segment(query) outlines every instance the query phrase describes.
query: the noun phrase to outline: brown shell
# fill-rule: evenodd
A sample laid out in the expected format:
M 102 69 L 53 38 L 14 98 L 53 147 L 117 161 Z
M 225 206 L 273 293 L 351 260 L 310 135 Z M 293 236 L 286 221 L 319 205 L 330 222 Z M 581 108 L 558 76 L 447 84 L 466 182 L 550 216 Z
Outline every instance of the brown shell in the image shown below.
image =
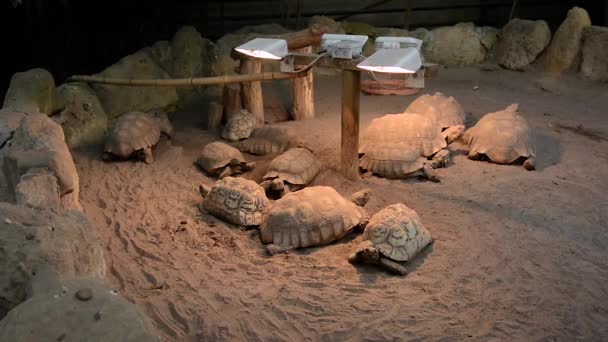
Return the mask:
M 248 138 L 252 132 L 257 123 L 257 119 L 255 115 L 244 109 L 243 109 L 236 113 L 232 116 L 226 124 L 222 131 L 221 136 L 223 138 L 230 141 L 236 141 Z
M 407 107 L 406 112 L 419 114 L 426 117 L 429 117 L 435 120 L 437 124 L 442 130 L 453 126 L 464 125 L 466 115 L 464 109 L 456 100 L 453 96 L 447 96 L 440 92 L 436 92 L 434 95 L 426 94 L 421 96 L 416 99 Z
M 330 243 L 343 237 L 359 224 L 364 216 L 364 210 L 342 196 L 335 189 L 325 186 L 314 186 L 295 192 L 288 193 L 280 199 L 276 201 L 264 215 L 263 221 L 260 227 L 260 234 L 262 242 L 275 244 L 284 247 L 298 248 L 303 247 L 318 246 Z
M 196 161 L 198 165 L 208 172 L 212 172 L 218 169 L 227 166 L 234 158 L 241 162 L 245 162 L 245 159 L 242 153 L 234 147 L 219 141 L 206 144 L 202 152 L 202 153 Z
M 128 157 L 134 152 L 149 147 L 154 146 L 159 140 L 161 132 L 159 121 L 153 115 L 141 112 L 130 112 L 121 116 L 116 122 L 112 128 L 105 145 L 105 151 L 123 157 Z
M 289 141 L 289 134 L 287 130 L 276 126 L 265 126 L 261 127 L 256 127 L 252 132 L 248 139 L 241 142 L 242 150 L 255 155 L 266 155 L 266 154 L 283 152 L 288 147 Z
M 406 178 L 414 175 L 421 170 L 426 159 L 420 155 L 419 151 L 413 148 L 399 144 L 393 145 L 379 145 L 369 146 L 366 153 L 360 159 L 360 168 L 367 170 L 386 178 Z
M 320 163 L 316 157 L 308 150 L 304 148 L 292 148 L 273 159 L 269 165 L 268 172 L 262 177 L 266 179 L 278 178 L 292 184 L 302 185 L 307 184 L 313 180 L 320 170 Z
M 530 127 L 526 119 L 522 116 L 518 114 L 518 104 L 513 104 L 501 111 L 486 114 L 474 126 L 467 130 L 463 136 L 463 140 L 467 143 L 469 150 L 469 155 L 480 153 L 484 154 L 492 161 L 499 164 L 510 164 L 522 157 L 536 157 L 534 137 Z
M 364 240 L 370 240 L 376 249 L 383 255 L 391 259 L 398 261 L 406 261 L 410 260 L 428 245 L 432 241 L 432 237 L 429 231 L 424 227 L 418 214 L 413 210 L 401 203 L 397 203 L 384 208 L 372 216 L 362 236 Z
M 402 114 L 388 114 L 372 120 L 370 124 L 363 133 L 359 153 L 365 153 L 375 146 L 398 145 L 405 146 L 419 150 L 422 156 L 428 157 L 447 146 L 446 140 L 441 133 L 441 129 L 435 124 L 434 120 L 418 114 L 408 113 Z
M 209 214 L 233 224 L 245 226 L 251 226 L 260 225 L 262 221 L 262 211 L 267 208 L 270 202 L 266 196 L 263 188 L 252 180 L 242 178 L 230 177 L 225 177 L 214 184 L 209 192 L 205 197 L 203 201 L 203 207 Z

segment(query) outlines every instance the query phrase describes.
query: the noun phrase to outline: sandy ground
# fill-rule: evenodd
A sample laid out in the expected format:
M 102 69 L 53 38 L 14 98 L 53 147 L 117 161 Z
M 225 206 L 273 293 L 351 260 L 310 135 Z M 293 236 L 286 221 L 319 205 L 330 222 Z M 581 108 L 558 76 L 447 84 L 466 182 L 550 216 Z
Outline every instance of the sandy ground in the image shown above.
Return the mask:
M 218 138 L 213 132 L 202 131 L 197 121 L 201 114 L 174 116 L 177 132 L 172 141 L 162 140 L 155 150 L 156 162 L 150 165 L 130 162 L 101 163 L 98 148 L 74 153 L 82 185 L 81 195 L 86 214 L 95 221 L 106 248 L 109 281 L 125 296 L 152 317 L 161 335 L 169 341 L 359 341 L 413 340 L 440 341 L 480 340 L 579 341 L 608 340 L 608 123 L 608 85 L 587 83 L 569 75 L 556 81 L 534 72 L 482 71 L 475 69 L 444 69 L 437 79 L 429 80 L 423 93 L 441 91 L 458 99 L 473 120 L 517 101 L 538 135 L 537 171 L 528 172 L 520 166 L 504 166 L 468 160 L 461 145 L 453 144 L 454 160 L 447 168 L 438 170 L 442 183 L 374 178 L 351 183 L 336 173 L 339 158 L 340 88 L 339 77 L 318 76 L 315 91 L 317 119 L 283 124 L 294 127 L 326 166 L 313 184 L 331 185 L 344 195 L 369 186 L 374 194 L 366 207 L 372 214 L 389 204 L 402 202 L 417 211 L 437 242 L 407 266 L 411 274 L 397 278 L 373 267 L 355 267 L 345 260 L 361 239 L 355 234 L 329 246 L 270 257 L 265 255 L 256 230 L 242 231 L 199 211 L 198 184 L 214 182 L 192 165 L 204 144 Z M 361 129 L 377 116 L 402 111 L 415 97 L 361 96 Z M 258 168 L 244 177 L 257 179 L 272 156 L 257 158 Z M 558 125 L 593 129 L 599 132 L 571 131 Z

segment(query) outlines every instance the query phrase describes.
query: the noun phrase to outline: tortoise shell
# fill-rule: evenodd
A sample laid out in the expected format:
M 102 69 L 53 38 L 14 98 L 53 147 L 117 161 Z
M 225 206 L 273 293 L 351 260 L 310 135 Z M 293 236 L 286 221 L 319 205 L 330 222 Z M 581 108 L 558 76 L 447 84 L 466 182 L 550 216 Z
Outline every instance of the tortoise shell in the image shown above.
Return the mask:
M 227 166 L 234 158 L 240 162 L 245 162 L 245 159 L 242 153 L 234 147 L 219 141 L 215 141 L 204 146 L 202 153 L 195 162 L 207 172 L 213 172 L 220 168 Z
M 128 157 L 136 151 L 155 145 L 159 140 L 161 132 L 161 128 L 159 120 L 151 114 L 140 112 L 130 112 L 121 116 L 116 122 L 112 128 L 106 141 L 104 151 L 122 157 Z
M 252 180 L 242 178 L 230 177 L 226 177 L 214 183 L 209 192 L 205 197 L 203 201 L 203 208 L 213 216 L 233 224 L 245 226 L 251 226 L 260 225 L 262 221 L 262 211 L 267 208 L 270 202 L 266 196 L 263 188 Z
M 316 176 L 320 170 L 320 163 L 316 157 L 307 149 L 303 148 L 292 148 L 273 159 L 269 165 L 268 172 L 262 177 L 266 179 L 278 178 L 291 184 L 304 185 L 312 181 Z
M 369 146 L 366 153 L 360 159 L 360 168 L 367 170 L 386 178 L 392 179 L 403 178 L 407 178 L 413 173 L 422 169 L 426 159 L 420 155 L 419 150 L 399 144 L 393 145 L 377 145 Z
M 427 94 L 421 96 L 416 99 L 407 107 L 406 112 L 419 114 L 423 116 L 433 118 L 441 129 L 445 129 L 453 126 L 464 125 L 466 116 L 464 109 L 456 100 L 453 96 L 447 96 L 440 92 L 437 92 L 433 95 Z
M 523 157 L 536 157 L 534 137 L 530 127 L 526 119 L 522 116 L 518 114 L 518 104 L 513 103 L 501 111 L 486 114 L 472 127 L 465 132 L 462 139 L 469 148 L 469 156 L 479 153 L 487 156 L 491 161 L 501 164 L 510 164 Z
M 248 139 L 241 142 L 241 150 L 256 155 L 266 155 L 266 154 L 283 152 L 288 147 L 289 141 L 289 132 L 285 129 L 274 126 L 263 126 L 254 128 Z
M 364 210 L 342 196 L 333 188 L 326 186 L 314 186 L 295 192 L 288 193 L 280 199 L 274 202 L 270 209 L 264 213 L 263 221 L 260 227 L 261 242 L 274 244 L 286 248 L 291 247 L 296 248 L 325 245 L 342 238 L 361 222 L 365 214 Z
M 248 111 L 243 109 L 233 115 L 228 121 L 222 131 L 221 137 L 229 141 L 236 141 L 248 138 L 252 132 L 257 123 L 257 119 L 255 115 Z
M 406 261 L 410 260 L 432 242 L 432 237 L 429 231 L 424 227 L 418 214 L 413 210 L 401 203 L 397 203 L 384 208 L 372 216 L 363 234 L 363 239 L 371 241 L 375 248 L 383 255 L 396 261 Z

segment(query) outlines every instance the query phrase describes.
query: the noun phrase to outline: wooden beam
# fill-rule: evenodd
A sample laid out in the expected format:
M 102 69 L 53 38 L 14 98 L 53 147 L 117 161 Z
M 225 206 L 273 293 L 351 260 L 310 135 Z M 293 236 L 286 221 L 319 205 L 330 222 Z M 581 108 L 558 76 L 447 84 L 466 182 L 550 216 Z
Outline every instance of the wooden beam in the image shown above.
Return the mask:
M 243 107 L 247 110 L 255 115 L 260 123 L 264 122 L 264 116 L 263 99 L 261 83 L 260 81 L 253 81 L 251 82 L 247 82 L 241 83 L 241 90 Z M 250 58 L 242 55 L 240 62 L 240 74 L 256 74 L 261 73 L 262 67 L 262 63 L 260 59 Z
M 299 78 L 295 78 L 293 81 L 293 101 L 292 116 L 294 120 L 305 120 L 314 118 L 314 106 L 313 83 L 313 72 L 309 72 L 307 76 Z M 312 46 L 298 49 L 293 52 L 312 54 Z M 295 65 L 295 68 L 300 68 L 300 65 Z
M 228 84 L 224 86 L 223 98 L 224 106 L 223 104 L 224 118 L 224 122 L 226 122 L 230 119 L 232 115 L 238 112 L 243 108 L 242 104 L 241 95 L 241 88 L 239 84 Z
M 218 128 L 221 124 L 222 119 L 223 115 L 223 105 L 217 102 L 211 101 L 208 106 L 207 118 L 206 119 L 205 126 L 207 130 L 212 130 Z
M 359 180 L 359 158 L 358 154 L 359 136 L 359 119 L 360 85 L 360 72 L 352 70 L 343 70 L 342 75 L 342 111 L 341 134 L 341 169 L 345 177 L 351 180 Z

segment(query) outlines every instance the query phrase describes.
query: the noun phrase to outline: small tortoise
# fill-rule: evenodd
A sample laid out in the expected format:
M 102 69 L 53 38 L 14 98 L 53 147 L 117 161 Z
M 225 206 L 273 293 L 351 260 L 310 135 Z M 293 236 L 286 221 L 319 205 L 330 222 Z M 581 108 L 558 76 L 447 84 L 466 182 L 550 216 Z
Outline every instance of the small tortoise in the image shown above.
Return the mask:
M 460 140 L 469 148 L 468 157 L 473 160 L 481 160 L 486 158 L 495 163 L 502 164 L 522 163 L 526 170 L 535 170 L 535 143 L 533 133 L 526 119 L 522 116 L 518 114 L 519 106 L 517 103 L 513 103 L 501 111 L 486 114 L 472 127 L 466 131 Z
M 370 190 L 366 189 L 353 194 L 349 200 L 340 195 L 335 189 L 327 186 L 315 186 L 305 188 L 296 192 L 289 193 L 280 199 L 274 202 L 268 210 L 264 212 L 262 223 L 260 227 L 260 236 L 263 243 L 267 244 L 266 249 L 268 253 L 272 255 L 293 249 L 325 245 L 342 238 L 358 226 L 362 227 L 367 223 L 368 215 L 362 207 L 368 202 Z
M 114 124 L 105 143 L 102 159 L 106 161 L 117 159 L 129 159 L 135 156 L 137 160 L 142 160 L 149 165 L 153 160 L 152 147 L 158 143 L 161 134 L 162 132 L 170 138 L 173 128 L 165 112 L 153 112 L 149 113 L 139 112 L 130 112 L 121 116 Z
M 407 108 L 405 112 L 410 113 L 414 113 L 433 118 L 442 131 L 451 127 L 462 125 L 465 125 L 466 117 L 464 109 L 456 100 L 453 96 L 447 96 L 440 92 L 436 92 L 434 95 L 426 94 L 419 97 L 412 102 Z
M 229 141 L 236 141 L 248 138 L 257 124 L 257 119 L 255 115 L 248 111 L 243 109 L 233 115 L 228 121 L 222 131 L 221 137 Z
M 360 244 L 355 252 L 349 256 L 348 260 L 352 263 L 359 263 L 357 262 L 376 264 L 393 273 L 406 276 L 407 270 L 399 262 L 409 261 L 434 241 L 429 231 L 424 227 L 418 214 L 400 202 L 386 207 L 372 216 L 362 236 L 364 241 Z
M 426 158 L 422 157 L 417 149 L 399 144 L 385 145 L 375 145 L 369 146 L 366 153 L 360 158 L 360 166 L 363 170 L 367 170 L 366 177 L 376 174 L 386 178 L 393 179 L 415 177 L 419 176 L 435 182 L 441 182 L 432 167 L 430 162 Z
M 237 178 L 228 176 L 220 180 L 216 181 L 212 187 L 200 185 L 199 190 L 203 198 L 203 208 L 210 214 L 215 217 L 236 225 L 245 226 L 256 226 L 261 224 L 262 220 L 262 212 L 269 206 L 270 202 L 266 196 L 263 189 L 254 181 L 242 178 Z
M 296 191 L 301 189 L 312 181 L 318 174 L 321 166 L 319 161 L 307 148 L 292 148 L 273 159 L 270 163 L 267 172 L 263 177 L 264 181 L 260 184 L 267 192 L 277 192 L 280 199 L 285 193 Z
M 263 126 L 254 128 L 249 138 L 240 142 L 238 148 L 242 151 L 257 155 L 264 155 L 272 153 L 279 153 L 286 150 L 290 142 L 290 138 L 288 130 L 277 126 Z
M 202 153 L 196 161 L 196 164 L 210 174 L 216 176 L 221 179 L 225 177 L 234 175 L 254 169 L 255 163 L 253 162 L 246 162 L 246 161 L 242 153 L 237 149 L 225 143 L 218 141 L 207 144 L 203 149 Z

